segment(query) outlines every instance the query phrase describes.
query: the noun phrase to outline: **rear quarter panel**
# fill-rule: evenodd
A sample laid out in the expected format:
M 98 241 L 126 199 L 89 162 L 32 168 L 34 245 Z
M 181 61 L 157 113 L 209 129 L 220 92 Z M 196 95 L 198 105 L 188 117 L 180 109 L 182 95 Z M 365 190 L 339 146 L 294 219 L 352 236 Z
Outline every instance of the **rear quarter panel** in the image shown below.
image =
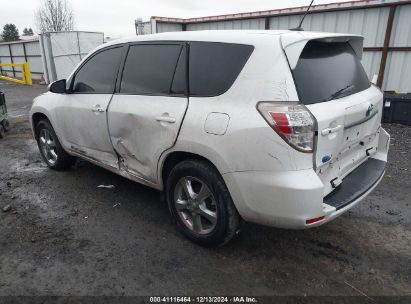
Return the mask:
M 212 97 L 190 97 L 188 109 L 175 146 L 163 154 L 160 164 L 172 151 L 183 151 L 198 154 L 210 160 L 217 168 L 221 174 L 242 171 L 285 171 L 312 168 L 312 154 L 301 153 L 292 148 L 270 127 L 257 110 L 256 106 L 259 101 L 294 101 L 298 100 L 293 80 L 286 58 L 280 47 L 279 35 L 261 35 L 254 43 L 255 49 L 237 79 L 229 90 L 220 96 Z M 208 134 L 204 128 L 208 115 L 213 112 L 222 113 L 229 115 L 229 122 L 226 132 L 222 135 Z

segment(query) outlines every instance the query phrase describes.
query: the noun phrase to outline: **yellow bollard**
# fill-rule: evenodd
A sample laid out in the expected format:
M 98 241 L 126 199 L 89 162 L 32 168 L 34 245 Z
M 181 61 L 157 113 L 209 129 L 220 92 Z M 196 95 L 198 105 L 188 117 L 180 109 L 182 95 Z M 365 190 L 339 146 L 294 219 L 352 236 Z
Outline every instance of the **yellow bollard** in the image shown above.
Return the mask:
M 32 81 L 31 74 L 28 62 L 25 62 L 21 64 L 11 64 L 7 63 L 3 64 L 0 64 L 0 67 L 21 67 L 22 79 L 18 79 L 6 76 L 0 75 L 0 79 L 2 79 L 13 82 L 21 84 L 32 85 Z
M 25 62 L 23 65 L 22 69 L 23 71 L 23 79 L 24 79 L 26 84 L 28 85 L 32 85 L 32 81 L 31 74 L 28 62 Z

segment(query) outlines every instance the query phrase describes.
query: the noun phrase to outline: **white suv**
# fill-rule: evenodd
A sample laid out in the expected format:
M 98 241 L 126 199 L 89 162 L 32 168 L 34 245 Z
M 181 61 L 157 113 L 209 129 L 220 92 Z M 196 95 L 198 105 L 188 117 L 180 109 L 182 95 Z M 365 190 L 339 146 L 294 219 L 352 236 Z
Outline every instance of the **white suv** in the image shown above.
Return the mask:
M 363 38 L 359 36 L 327 33 L 286 31 L 205 31 L 156 34 L 115 41 L 101 46 L 85 58 L 67 80 L 59 80 L 50 85 L 49 92 L 35 99 L 30 114 L 31 124 L 43 158 L 51 169 L 62 170 L 70 168 L 77 156 L 130 179 L 165 192 L 169 208 L 180 230 L 193 241 L 209 246 L 222 245 L 236 234 L 241 220 L 290 229 L 303 229 L 324 224 L 356 205 L 376 187 L 384 175 L 390 136 L 381 128 L 382 92 L 370 83 L 361 63 Z

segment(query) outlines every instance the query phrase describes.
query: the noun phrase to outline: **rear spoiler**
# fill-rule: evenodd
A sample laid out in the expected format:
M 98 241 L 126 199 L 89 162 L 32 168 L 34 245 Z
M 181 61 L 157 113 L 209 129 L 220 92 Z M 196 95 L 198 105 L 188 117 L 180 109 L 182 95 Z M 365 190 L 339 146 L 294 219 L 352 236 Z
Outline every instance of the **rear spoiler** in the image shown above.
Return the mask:
M 337 34 L 333 33 L 311 32 L 290 32 L 281 35 L 281 41 L 282 47 L 285 52 L 289 62 L 291 69 L 294 69 L 305 46 L 308 42 L 313 40 L 318 41 L 329 43 L 334 42 L 347 42 L 349 43 L 360 60 L 362 59 L 363 51 L 363 37 L 357 35 Z

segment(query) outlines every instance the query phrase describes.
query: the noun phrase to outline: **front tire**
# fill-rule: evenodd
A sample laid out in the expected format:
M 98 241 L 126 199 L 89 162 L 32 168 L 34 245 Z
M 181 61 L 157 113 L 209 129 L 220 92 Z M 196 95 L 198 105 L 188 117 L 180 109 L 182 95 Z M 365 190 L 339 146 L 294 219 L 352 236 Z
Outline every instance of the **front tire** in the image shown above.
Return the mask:
M 61 145 L 53 128 L 48 120 L 41 120 L 37 125 L 36 129 L 37 141 L 40 152 L 43 159 L 46 163 L 48 167 L 54 170 L 61 171 L 67 170 L 71 168 L 75 161 L 74 157 L 65 152 Z
M 5 129 L 3 125 L 1 123 L 0 126 L 0 139 L 4 138 L 5 134 Z
M 222 246 L 232 239 L 238 230 L 240 222 L 240 217 L 234 205 L 229 192 L 221 176 L 214 167 L 205 161 L 193 160 L 187 160 L 176 165 L 171 172 L 167 180 L 166 191 L 167 200 L 170 211 L 177 223 L 178 229 L 189 239 L 201 245 L 210 247 L 217 246 Z

